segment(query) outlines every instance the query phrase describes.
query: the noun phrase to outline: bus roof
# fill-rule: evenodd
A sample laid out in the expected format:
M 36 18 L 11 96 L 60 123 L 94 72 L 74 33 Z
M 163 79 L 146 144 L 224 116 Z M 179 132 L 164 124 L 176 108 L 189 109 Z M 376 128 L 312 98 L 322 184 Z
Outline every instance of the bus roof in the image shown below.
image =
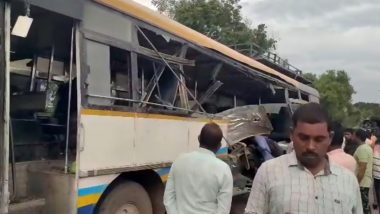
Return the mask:
M 285 75 L 257 61 L 234 50 L 202 34 L 173 20 L 131 0 L 94 0 L 97 2 L 107 6 L 145 22 L 150 24 L 176 36 L 195 44 L 218 52 L 243 64 L 260 71 L 268 75 L 274 76 L 294 86 L 300 90 L 314 96 L 319 97 L 319 94 L 317 90 Z

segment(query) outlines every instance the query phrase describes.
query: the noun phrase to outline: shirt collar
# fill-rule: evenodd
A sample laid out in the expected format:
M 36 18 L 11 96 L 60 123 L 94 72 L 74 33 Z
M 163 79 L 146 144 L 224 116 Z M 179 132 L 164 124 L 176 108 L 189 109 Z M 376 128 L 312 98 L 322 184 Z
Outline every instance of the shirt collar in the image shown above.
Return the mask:
M 198 150 L 198 152 L 205 154 L 211 155 L 215 157 L 216 157 L 216 154 L 213 152 L 207 149 L 203 148 L 200 147 Z
M 297 166 L 299 168 L 303 170 L 304 170 L 304 166 L 299 162 L 296 156 L 295 150 L 289 154 L 288 155 L 288 166 L 291 167 Z M 337 175 L 337 172 L 336 172 L 334 167 L 330 165 L 330 161 L 329 160 L 328 155 L 326 155 L 327 163 L 324 170 L 324 174 L 322 174 L 326 176 L 332 174 Z M 320 173 L 319 172 L 316 176 L 320 175 Z

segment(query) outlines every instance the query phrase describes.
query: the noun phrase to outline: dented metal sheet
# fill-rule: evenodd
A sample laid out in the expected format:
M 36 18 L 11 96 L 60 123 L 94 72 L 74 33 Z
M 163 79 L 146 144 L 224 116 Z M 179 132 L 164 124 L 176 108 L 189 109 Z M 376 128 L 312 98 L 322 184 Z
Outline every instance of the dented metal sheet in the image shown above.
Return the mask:
M 229 121 L 228 124 L 228 129 L 226 137 L 229 143 L 232 144 L 239 142 L 247 138 L 258 135 L 270 134 L 273 129 L 272 125 L 263 106 L 252 105 L 248 106 L 244 106 L 231 109 L 217 114 L 217 116 Z

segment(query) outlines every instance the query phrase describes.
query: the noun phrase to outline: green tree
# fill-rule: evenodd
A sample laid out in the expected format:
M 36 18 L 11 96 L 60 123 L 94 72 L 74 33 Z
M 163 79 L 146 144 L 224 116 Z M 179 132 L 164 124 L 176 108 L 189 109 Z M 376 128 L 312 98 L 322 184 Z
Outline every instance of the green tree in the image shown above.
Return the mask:
M 241 11 L 240 0 L 152 0 L 152 3 L 157 7 L 159 11 L 165 14 L 179 22 L 220 42 L 227 45 L 246 44 L 255 43 L 265 51 L 275 49 L 276 40 L 267 36 L 267 26 L 263 24 L 258 25 L 256 28 L 252 29 L 251 24 L 242 18 Z
M 320 100 L 321 104 L 327 108 L 333 119 L 337 121 L 342 122 L 347 126 L 351 126 L 355 125 L 361 117 L 357 111 L 352 104 L 352 97 L 355 92 L 353 87 L 350 82 L 350 78 L 346 72 L 342 70 L 329 70 L 324 73 L 318 76 L 313 74 L 304 74 L 305 78 L 309 79 L 312 83 L 315 88 L 319 91 L 320 95 Z
M 316 74 L 310 73 L 304 73 L 303 76 L 305 79 L 309 80 L 312 84 L 318 80 L 318 78 Z

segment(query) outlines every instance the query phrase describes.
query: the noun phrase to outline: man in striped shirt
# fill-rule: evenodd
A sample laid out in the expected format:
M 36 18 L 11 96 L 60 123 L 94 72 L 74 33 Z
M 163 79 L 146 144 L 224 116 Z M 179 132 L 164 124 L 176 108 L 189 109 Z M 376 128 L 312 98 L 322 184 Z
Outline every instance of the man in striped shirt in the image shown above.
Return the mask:
M 373 134 L 372 139 L 375 143 L 373 157 L 373 172 L 374 184 L 375 198 L 378 206 L 380 203 L 380 131 L 378 130 Z M 380 214 L 380 210 L 379 208 L 379 212 Z
M 353 173 L 340 166 L 330 163 L 326 154 L 331 141 L 332 136 L 329 117 L 326 111 L 318 104 L 312 103 L 304 105 L 297 109 L 293 116 L 293 129 L 291 135 L 294 146 L 294 151 L 275 159 L 270 160 L 262 164 L 255 177 L 245 212 L 247 214 L 328 214 L 332 213 L 337 214 L 361 214 L 363 213 L 358 182 Z

